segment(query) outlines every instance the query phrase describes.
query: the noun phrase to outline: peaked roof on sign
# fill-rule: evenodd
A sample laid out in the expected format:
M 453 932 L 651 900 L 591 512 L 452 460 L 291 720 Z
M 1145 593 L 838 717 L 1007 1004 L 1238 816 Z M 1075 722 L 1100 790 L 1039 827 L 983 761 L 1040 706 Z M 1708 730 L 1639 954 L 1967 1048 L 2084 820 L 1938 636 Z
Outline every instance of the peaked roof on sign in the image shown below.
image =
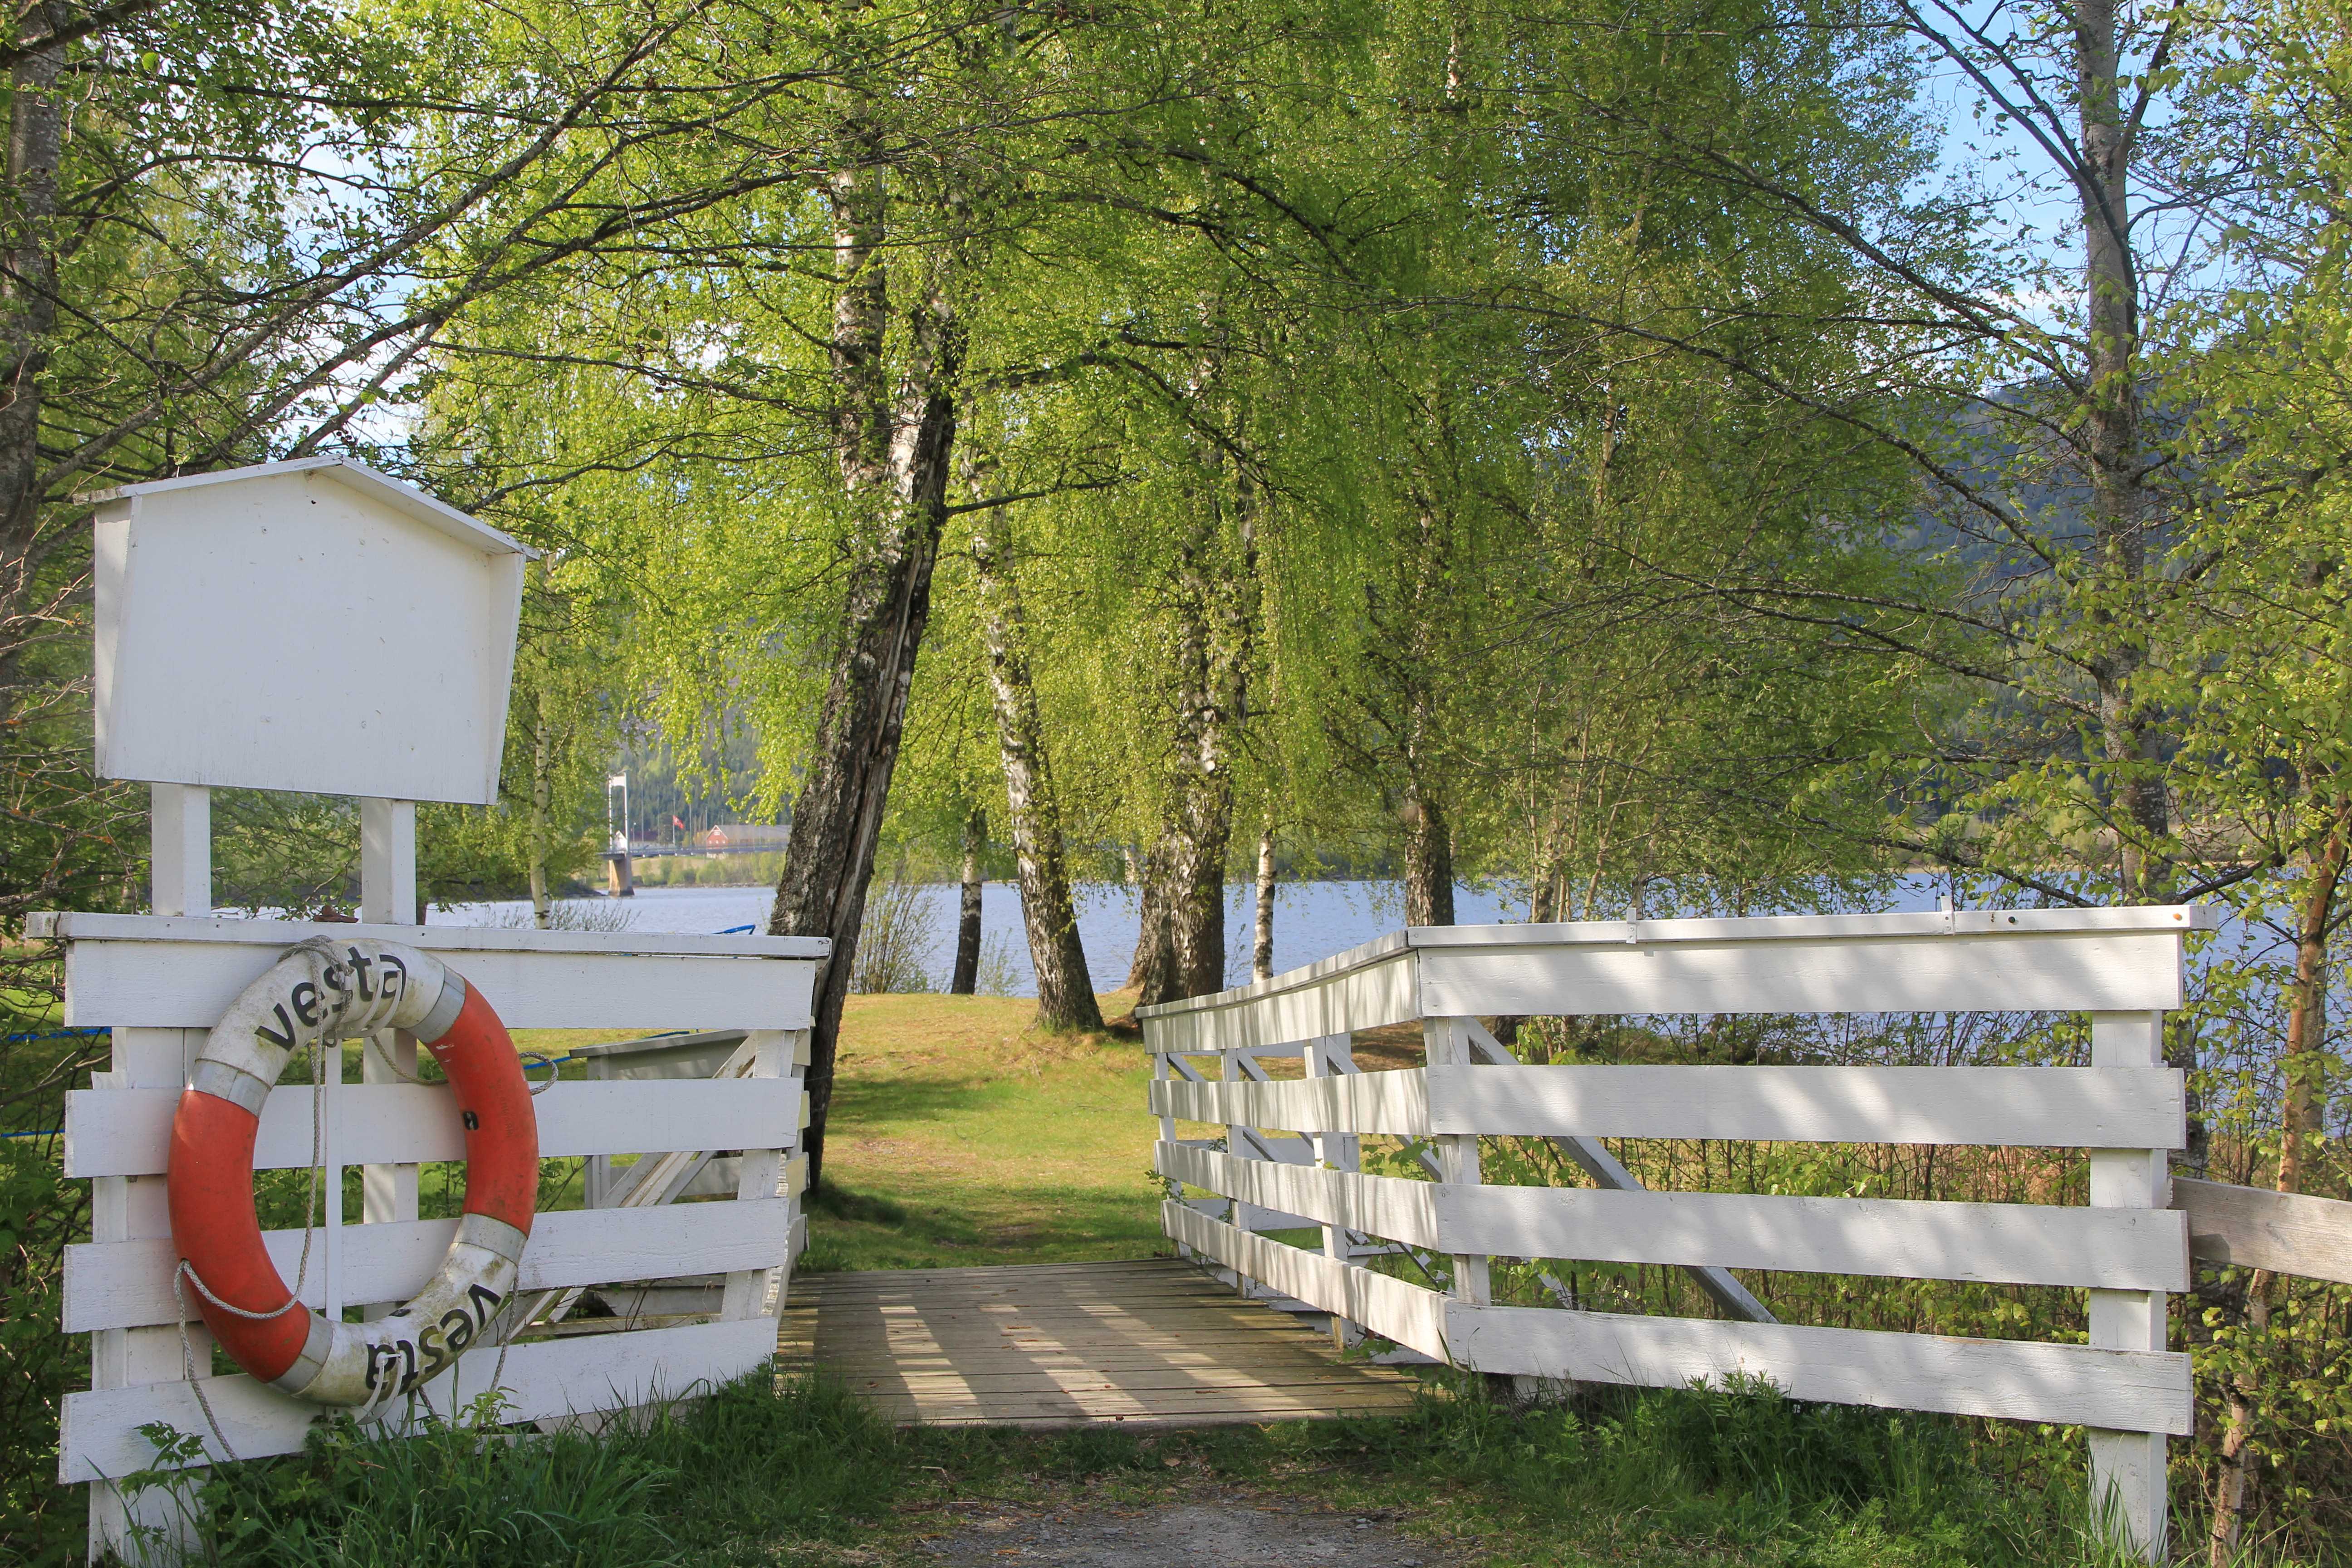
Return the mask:
M 344 457 L 323 456 L 201 473 L 82 493 L 74 498 L 79 502 L 93 504 L 253 479 L 310 472 L 341 484 L 425 525 L 474 545 L 489 554 L 519 554 L 534 559 L 540 552 L 414 487 Z

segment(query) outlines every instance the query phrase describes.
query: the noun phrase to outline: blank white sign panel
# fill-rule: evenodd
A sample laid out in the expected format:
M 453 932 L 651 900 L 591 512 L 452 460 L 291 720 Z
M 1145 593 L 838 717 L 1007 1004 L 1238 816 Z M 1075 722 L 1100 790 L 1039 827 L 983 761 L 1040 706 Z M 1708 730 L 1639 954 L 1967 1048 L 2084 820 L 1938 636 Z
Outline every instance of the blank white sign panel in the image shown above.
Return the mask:
M 324 468 L 131 495 L 102 504 L 96 521 L 97 761 L 104 777 L 487 805 L 495 799 L 524 557 L 487 530 L 467 538 L 462 519 L 428 521 Z

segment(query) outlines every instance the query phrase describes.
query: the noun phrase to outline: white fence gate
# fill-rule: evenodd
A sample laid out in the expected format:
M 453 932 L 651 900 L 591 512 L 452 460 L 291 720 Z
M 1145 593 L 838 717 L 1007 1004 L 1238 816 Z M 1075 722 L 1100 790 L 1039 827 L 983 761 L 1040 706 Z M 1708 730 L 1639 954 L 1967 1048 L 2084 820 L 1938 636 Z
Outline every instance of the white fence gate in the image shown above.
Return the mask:
M 135 1521 L 111 1481 L 155 1462 L 142 1426 L 157 1421 L 202 1439 L 207 1461 L 295 1452 L 321 1412 L 242 1375 L 211 1375 L 213 1342 L 193 1312 L 184 1331 L 205 1395 L 185 1376 L 163 1177 L 173 1110 L 190 1062 L 233 998 L 292 944 L 311 936 L 389 940 L 432 951 L 478 989 L 510 1029 L 720 1027 L 744 1032 L 713 1078 L 557 1082 L 534 1098 L 542 1158 L 640 1156 L 595 1208 L 540 1214 L 524 1254 L 503 1344 L 480 1346 L 421 1391 L 423 1405 L 447 1415 L 499 1381 L 514 1421 L 554 1420 L 643 1405 L 742 1375 L 772 1356 L 784 1277 L 804 1235 L 797 1210 L 811 994 L 828 942 L 814 939 L 348 924 L 73 913 L 33 917 L 27 934 L 65 942 L 67 1025 L 111 1027 L 112 1066 L 67 1100 L 64 1173 L 93 1182 L 93 1241 L 68 1250 L 63 1329 L 94 1335 L 91 1389 L 67 1396 L 60 1443 L 60 1479 L 93 1485 L 91 1552 L 121 1551 L 132 1523 L 170 1529 L 165 1508 Z M 418 1218 L 419 1165 L 463 1160 L 462 1133 L 446 1087 L 415 1085 L 415 1043 L 404 1035 L 366 1050 L 364 1082 L 278 1087 L 266 1102 L 257 1140 L 256 1170 L 308 1168 L 323 1133 L 323 1211 L 301 1297 L 324 1313 L 383 1309 L 412 1296 L 436 1269 L 457 1221 Z M 413 909 L 413 806 L 366 801 L 370 917 Z M 583 1287 L 717 1276 L 725 1282 L 705 1310 L 566 1321 Z M 157 785 L 158 904 L 208 905 L 199 832 L 175 852 L 168 836 L 205 808 L 201 792 Z M 670 1206 L 714 1150 L 738 1155 L 733 1200 Z M 295 1279 L 304 1232 L 281 1229 L 264 1237 L 283 1277 Z M 342 1171 L 363 1168 L 361 1224 L 341 1214 Z
M 1459 1368 L 1491 1373 L 1671 1387 L 1738 1374 L 1766 1379 L 1796 1398 L 2085 1426 L 2095 1493 L 2112 1527 L 2153 1559 L 2164 1552 L 2166 1438 L 2193 1430 L 2190 1358 L 2166 1348 L 2166 1296 L 2189 1285 L 2190 1217 L 2173 1208 L 2167 1154 L 2186 1142 L 2184 1075 L 2162 1065 L 2162 1014 L 2182 1003 L 2184 935 L 2213 922 L 2198 909 L 2138 908 L 1412 929 L 1264 983 L 1139 1011 L 1156 1068 L 1149 1104 L 1160 1119 L 1158 1171 L 1233 1204 L 1171 1198 L 1162 1208 L 1167 1235 L 1249 1280 Z M 1477 1016 L 1979 1011 L 2088 1012 L 2092 1044 L 2088 1067 L 1521 1066 Z M 2074 1147 L 2089 1151 L 2090 1207 L 1643 1191 L 1598 1142 L 1601 1137 Z M 2077 1287 L 2088 1291 L 2088 1344 L 1983 1340 L 1780 1324 L 1725 1271 L 1731 1267 Z M 1685 1266 L 1732 1321 L 1495 1305 L 1487 1282 L 1492 1256 Z M 1481 1185 L 1480 1136 L 1553 1137 L 1596 1182 L 1596 1189 Z M 1423 1027 L 1425 1068 L 1356 1074 L 1349 1047 L 1352 1032 L 1416 1020 Z M 1355 1144 L 1368 1133 L 1429 1142 L 1435 1182 L 1359 1174 Z M 1383 1239 L 1453 1258 L 1449 1293 L 1363 1266 Z M 1257 1058 L 1303 1054 L 1306 1078 L 1267 1082 Z M 1319 1254 L 1257 1233 L 1312 1224 L 1325 1227 Z M 1179 1120 L 1224 1126 L 1225 1140 L 1179 1140 Z M 1213 1081 L 1192 1067 L 1194 1056 L 1218 1059 Z

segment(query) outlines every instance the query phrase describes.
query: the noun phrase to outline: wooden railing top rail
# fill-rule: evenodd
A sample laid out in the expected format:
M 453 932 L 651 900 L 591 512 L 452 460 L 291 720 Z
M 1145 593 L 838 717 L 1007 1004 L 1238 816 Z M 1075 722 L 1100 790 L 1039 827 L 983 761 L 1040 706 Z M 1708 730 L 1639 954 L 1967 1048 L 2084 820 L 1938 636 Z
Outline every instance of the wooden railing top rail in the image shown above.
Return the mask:
M 28 939 L 122 942 L 226 942 L 283 947 L 318 935 L 338 940 L 358 938 L 396 942 L 434 952 L 510 952 L 801 959 L 823 959 L 830 953 L 830 939 L 792 936 L 722 935 L 624 931 L 596 931 L 488 927 L 271 921 L 211 916 L 169 916 L 68 911 L 28 913 L 25 930 Z
M 1269 979 L 1200 997 L 1138 1008 L 1151 1050 L 1243 1049 L 1436 1016 L 1526 1013 L 1964 1011 L 1980 1009 L 2136 1011 L 2177 1008 L 2182 997 L 2181 937 L 2220 924 L 2218 911 L 2197 905 L 2070 910 L 1954 910 L 1901 913 L 1409 928 Z

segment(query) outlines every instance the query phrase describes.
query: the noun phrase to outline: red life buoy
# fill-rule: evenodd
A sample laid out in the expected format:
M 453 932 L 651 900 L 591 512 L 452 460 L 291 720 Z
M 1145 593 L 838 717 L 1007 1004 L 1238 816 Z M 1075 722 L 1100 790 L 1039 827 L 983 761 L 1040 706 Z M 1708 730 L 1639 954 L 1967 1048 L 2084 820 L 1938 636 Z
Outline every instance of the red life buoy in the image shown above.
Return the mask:
M 247 1373 L 301 1400 L 336 1406 L 377 1406 L 434 1377 L 486 1332 L 510 1296 L 536 1205 L 539 1138 L 529 1087 L 507 1029 L 478 991 L 427 953 L 386 942 L 315 938 L 292 949 L 236 999 L 199 1052 L 173 1120 L 166 1189 L 173 1244 L 208 1328 Z M 259 1113 L 290 1053 L 384 1029 L 409 1030 L 443 1068 L 455 1091 L 467 1163 L 466 1201 L 456 1237 L 435 1278 L 401 1309 L 371 1322 L 334 1322 L 297 1301 L 264 1247 L 253 1194 L 253 1161 Z

